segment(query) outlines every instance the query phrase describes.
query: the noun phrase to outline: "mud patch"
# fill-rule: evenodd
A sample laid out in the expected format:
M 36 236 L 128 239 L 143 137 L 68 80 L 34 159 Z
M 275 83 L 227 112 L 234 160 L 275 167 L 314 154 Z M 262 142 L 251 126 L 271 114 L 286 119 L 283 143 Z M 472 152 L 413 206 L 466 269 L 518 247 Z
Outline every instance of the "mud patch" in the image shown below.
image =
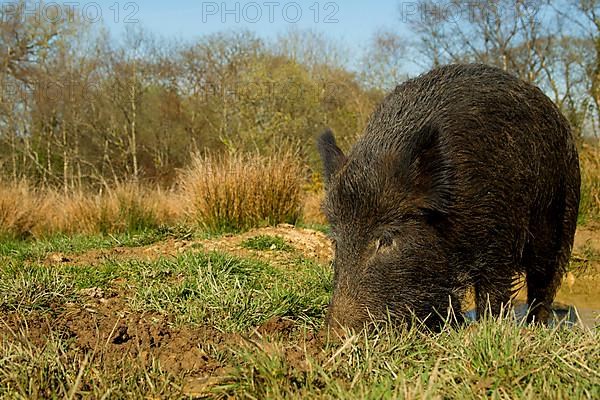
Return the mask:
M 118 361 L 124 357 L 137 357 L 144 365 L 157 359 L 165 371 L 177 374 L 182 372 L 206 374 L 215 373 L 222 365 L 205 351 L 207 344 L 220 345 L 233 338 L 208 327 L 194 328 L 173 328 L 166 317 L 158 314 L 133 312 L 129 310 L 124 296 L 117 296 L 110 298 L 90 298 L 91 302 L 82 307 L 75 305 L 58 317 L 55 323 L 64 328 L 73 339 L 78 348 L 85 351 L 100 351 L 108 361 Z
M 38 347 L 43 347 L 52 335 L 70 341 L 72 351 L 98 354 L 104 363 L 118 364 L 127 359 L 133 359 L 145 366 L 157 360 L 163 370 L 174 374 L 187 373 L 199 375 L 209 375 L 218 374 L 223 365 L 205 350 L 210 346 L 219 346 L 236 343 L 236 336 L 222 333 L 208 327 L 193 328 L 189 327 L 173 328 L 167 318 L 158 314 L 133 312 L 129 310 L 123 297 L 117 296 L 111 298 L 99 297 L 90 297 L 91 302 L 84 304 L 68 304 L 65 310 L 54 318 L 51 314 L 32 313 L 26 316 L 11 314 L 4 317 L 0 323 L 0 336 L 7 338 L 26 337 L 29 342 Z
M 574 305 L 577 309 L 577 312 L 580 319 L 586 326 L 592 327 L 600 325 L 600 226 L 587 226 L 584 228 L 579 227 L 576 233 L 573 254 L 573 260 L 578 267 L 568 273 L 565 277 L 556 297 L 556 301 L 566 304 Z
M 576 250 L 581 249 L 588 246 L 595 250 L 596 252 L 600 252 L 600 225 L 589 227 L 578 227 L 576 232 L 574 244 L 574 249 Z

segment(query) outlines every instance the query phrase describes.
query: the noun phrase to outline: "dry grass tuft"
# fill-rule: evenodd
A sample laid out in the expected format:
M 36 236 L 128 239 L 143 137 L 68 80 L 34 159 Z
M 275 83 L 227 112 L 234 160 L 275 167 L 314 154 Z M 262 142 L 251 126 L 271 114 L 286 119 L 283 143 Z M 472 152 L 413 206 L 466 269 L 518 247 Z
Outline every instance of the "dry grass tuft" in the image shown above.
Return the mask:
M 79 191 L 67 194 L 51 189 L 35 190 L 28 183 L 4 184 L 0 187 L 0 236 L 19 238 L 47 236 L 57 234 L 99 234 L 132 232 L 185 222 L 187 217 L 192 217 L 194 222 L 213 230 L 234 230 L 284 222 L 294 223 L 300 215 L 303 177 L 303 166 L 290 154 L 281 154 L 276 156 L 264 157 L 256 155 L 225 157 L 208 156 L 195 158 L 191 167 L 182 175 L 181 190 L 164 191 L 135 183 L 122 183 L 98 193 Z
M 161 205 L 158 199 L 158 193 L 135 183 L 124 183 L 110 189 L 103 193 L 92 195 L 88 193 L 75 193 L 59 200 L 60 210 L 56 218 L 57 222 L 53 226 L 57 227 L 60 232 L 69 234 L 76 233 L 92 234 L 97 233 L 110 233 L 142 230 L 148 228 L 155 228 L 161 224 L 160 215 L 164 214 L 159 211 Z
M 135 183 L 124 183 L 97 194 L 80 191 L 66 195 L 53 189 L 35 190 L 25 182 L 17 184 L 4 184 L 0 189 L 0 236 L 15 238 L 40 237 L 62 234 L 96 234 L 117 233 L 155 228 L 162 224 L 174 224 L 181 216 L 182 212 L 177 213 L 177 207 L 173 202 L 182 202 L 176 195 L 158 190 L 153 190 Z
M 192 165 L 181 177 L 181 185 L 188 202 L 188 211 L 194 220 L 209 230 L 236 230 L 268 224 L 272 225 L 284 222 L 293 223 L 299 218 L 301 207 L 301 186 L 303 182 L 303 167 L 296 157 L 287 153 L 270 156 L 250 155 L 218 156 L 195 156 Z
M 320 208 L 323 192 L 321 179 L 317 176 L 306 182 L 304 165 L 290 153 L 280 153 L 269 156 L 251 155 L 215 156 L 207 155 L 194 157 L 191 166 L 181 174 L 177 190 L 162 190 L 138 183 L 122 183 L 98 193 L 79 191 L 67 194 L 57 190 L 36 188 L 28 182 L 8 183 L 0 181 L 0 238 L 16 238 L 41 237 L 59 234 L 99 234 L 131 232 L 158 227 L 192 223 L 213 231 L 241 230 L 264 225 L 275 225 L 283 222 L 294 223 L 302 215 L 304 223 L 325 225 L 326 221 Z M 580 153 L 580 161 L 582 178 L 579 223 L 594 223 L 600 220 L 600 146 L 584 145 Z
M 580 153 L 581 183 L 580 221 L 581 222 L 600 221 L 600 146 L 593 146 L 585 145 Z
M 27 182 L 23 181 L 15 184 L 11 184 L 0 181 L 0 237 L 25 238 L 31 236 L 40 218 L 40 200 L 36 192 Z
M 304 193 L 303 206 L 302 216 L 305 223 L 322 225 L 326 225 L 328 223 L 322 211 L 321 206 L 324 196 L 324 192 L 322 191 L 318 192 L 308 191 Z

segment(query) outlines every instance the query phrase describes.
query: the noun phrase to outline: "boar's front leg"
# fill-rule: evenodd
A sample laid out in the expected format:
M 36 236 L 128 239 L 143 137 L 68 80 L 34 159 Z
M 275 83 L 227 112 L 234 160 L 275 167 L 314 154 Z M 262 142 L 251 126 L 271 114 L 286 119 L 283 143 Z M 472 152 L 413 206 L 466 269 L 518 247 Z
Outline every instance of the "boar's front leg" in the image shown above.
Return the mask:
M 485 278 L 479 279 L 475 285 L 475 289 L 477 313 L 477 318 L 480 319 L 487 313 L 491 313 L 492 316 L 498 316 L 503 309 L 509 304 L 512 296 L 512 288 L 514 281 L 513 277 L 495 277 L 495 279 L 491 279 L 489 280 Z

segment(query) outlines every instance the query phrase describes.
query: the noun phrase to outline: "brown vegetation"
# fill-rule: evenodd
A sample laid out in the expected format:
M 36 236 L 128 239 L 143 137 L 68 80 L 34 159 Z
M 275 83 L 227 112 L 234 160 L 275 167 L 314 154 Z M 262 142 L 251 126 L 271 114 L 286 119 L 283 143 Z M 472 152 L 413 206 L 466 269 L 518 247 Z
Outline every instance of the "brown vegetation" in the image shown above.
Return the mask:
M 179 224 L 197 225 L 212 230 L 238 230 L 263 225 L 275 225 L 282 222 L 295 223 L 301 215 L 302 197 L 302 186 L 305 174 L 303 165 L 292 154 L 282 153 L 270 156 L 250 155 L 218 156 L 196 156 L 193 160 L 191 167 L 182 171 L 178 188 L 167 191 L 135 183 L 121 183 L 96 193 L 80 191 L 65 194 L 51 189 L 36 189 L 30 184 L 24 181 L 14 184 L 5 183 L 0 186 L 0 236 L 17 238 L 38 237 L 56 234 L 102 234 L 126 232 Z
M 272 225 L 282 222 L 294 223 L 300 217 L 301 195 L 301 186 L 303 182 L 303 169 L 297 158 L 290 154 L 271 156 L 252 155 L 248 156 L 236 155 L 227 157 L 219 156 L 196 156 L 192 162 L 192 167 L 183 174 L 182 181 L 183 195 L 189 203 L 188 209 L 194 220 L 210 230 L 235 229 L 245 229 L 267 223 Z
M 580 217 L 584 220 L 581 222 L 600 221 L 600 146 L 596 146 L 584 145 L 583 151 L 580 152 L 580 161 L 582 184 L 581 191 Z
M 22 238 L 29 236 L 32 232 L 33 228 L 38 224 L 40 211 L 40 200 L 30 187 L 26 182 L 19 182 L 15 184 L 7 184 L 0 181 L 0 236 L 10 236 Z

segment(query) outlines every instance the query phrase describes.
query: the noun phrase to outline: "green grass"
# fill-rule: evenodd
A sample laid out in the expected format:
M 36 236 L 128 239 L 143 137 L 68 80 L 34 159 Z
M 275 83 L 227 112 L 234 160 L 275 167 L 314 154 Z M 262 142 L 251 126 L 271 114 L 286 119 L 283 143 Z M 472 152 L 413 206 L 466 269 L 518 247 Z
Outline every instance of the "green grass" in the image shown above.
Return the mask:
M 328 300 L 328 293 L 330 289 L 330 273 L 326 267 L 311 264 L 311 268 L 279 269 L 262 262 L 241 259 L 220 253 L 196 254 L 187 253 L 174 260 L 160 260 L 155 263 L 142 263 L 134 260 L 120 267 L 132 274 L 126 279 L 136 288 L 131 303 L 135 309 L 152 311 L 171 316 L 177 324 L 208 325 L 227 332 L 243 332 L 275 316 L 285 316 L 304 321 L 315 327 L 319 324 Z
M 241 246 L 244 248 L 262 251 L 274 250 L 281 251 L 285 251 L 289 252 L 294 250 L 293 246 L 286 243 L 284 239 L 280 236 L 262 235 L 257 235 L 259 236 L 252 237 L 242 242 Z
M 28 266 L 17 262 L 11 262 L 0 269 L 0 312 L 26 312 L 34 310 L 48 310 L 74 298 L 75 290 L 73 280 L 69 279 L 60 271 L 47 267 Z
M 419 332 L 415 330 L 397 330 L 387 327 L 371 334 L 350 337 L 341 345 L 331 346 L 307 361 L 303 367 L 297 367 L 285 354 L 290 345 L 282 342 L 275 343 L 269 352 L 250 347 L 236 353 L 242 362 L 228 384 L 219 389 L 232 397 L 266 398 L 298 397 L 375 399 L 386 398 L 597 398 L 600 394 L 600 351 L 597 334 L 577 329 L 524 328 L 505 320 L 485 320 L 466 329 L 456 330 L 449 329 L 437 334 Z
M 120 246 L 125 247 L 133 247 L 149 245 L 168 238 L 185 239 L 198 236 L 209 238 L 208 234 L 191 230 L 182 226 L 168 227 L 162 226 L 156 229 L 150 229 L 112 235 L 103 235 L 91 236 L 83 235 L 67 236 L 62 234 L 39 240 L 26 240 L 10 239 L 0 240 L 0 259 L 39 261 L 54 252 L 76 254 L 95 249 L 106 249 Z M 209 237 L 217 237 L 216 233 Z
M 39 399 L 53 398 L 57 399 L 80 398 L 100 399 L 104 398 L 125 399 L 148 398 L 181 398 L 181 389 L 177 385 L 178 378 L 163 371 L 155 360 L 143 365 L 131 359 L 126 359 L 118 366 L 103 362 L 101 354 L 73 352 L 71 342 L 63 337 L 57 332 L 52 333 L 45 346 L 34 346 L 30 340 L 30 333 L 24 329 L 5 336 L 0 336 L 0 398 Z
M 314 230 L 321 232 L 325 234 L 330 234 L 331 232 L 330 226 L 312 222 L 309 223 L 301 221 L 295 225 L 297 226 L 297 227 Z
M 172 257 L 151 261 L 110 259 L 96 266 L 42 265 L 41 258 L 48 251 L 75 252 L 154 240 L 159 236 L 155 233 L 139 238 L 120 236 L 115 239 L 103 237 L 58 238 L 45 242 L 13 242 L 0 244 L 5 262 L 0 265 L 0 398 L 100 398 L 108 392 L 108 398 L 188 398 L 192 395 L 222 398 L 322 398 L 326 399 L 433 398 L 600 398 L 600 332 L 577 327 L 570 329 L 518 325 L 509 317 L 480 321 L 460 329 L 447 328 L 438 333 L 381 326 L 368 334 L 354 335 L 342 342 L 322 342 L 316 335 L 323 325 L 324 314 L 332 288 L 330 267 L 291 253 L 289 264 L 280 265 L 197 249 Z M 168 320 L 167 342 L 174 340 L 178 329 L 219 331 L 227 340 L 205 339 L 192 343 L 220 368 L 207 371 L 183 370 L 176 373 L 166 369 L 153 352 L 144 363 L 135 355 L 117 353 L 118 363 L 112 362 L 105 345 L 92 349 L 80 347 L 72 333 L 54 319 L 74 308 L 95 307 L 82 289 L 100 288 L 121 298 L 123 306 L 114 312 Z M 283 318 L 290 326 L 289 331 L 256 334 L 254 329 L 275 318 Z M 278 237 L 268 236 L 245 242 L 251 249 L 268 250 L 281 244 Z M 34 322 L 39 315 L 49 321 L 48 332 L 41 336 Z M 204 382 L 207 374 L 215 379 L 195 391 L 189 389 L 189 382 Z M 19 329 L 9 322 L 15 320 L 22 321 Z

